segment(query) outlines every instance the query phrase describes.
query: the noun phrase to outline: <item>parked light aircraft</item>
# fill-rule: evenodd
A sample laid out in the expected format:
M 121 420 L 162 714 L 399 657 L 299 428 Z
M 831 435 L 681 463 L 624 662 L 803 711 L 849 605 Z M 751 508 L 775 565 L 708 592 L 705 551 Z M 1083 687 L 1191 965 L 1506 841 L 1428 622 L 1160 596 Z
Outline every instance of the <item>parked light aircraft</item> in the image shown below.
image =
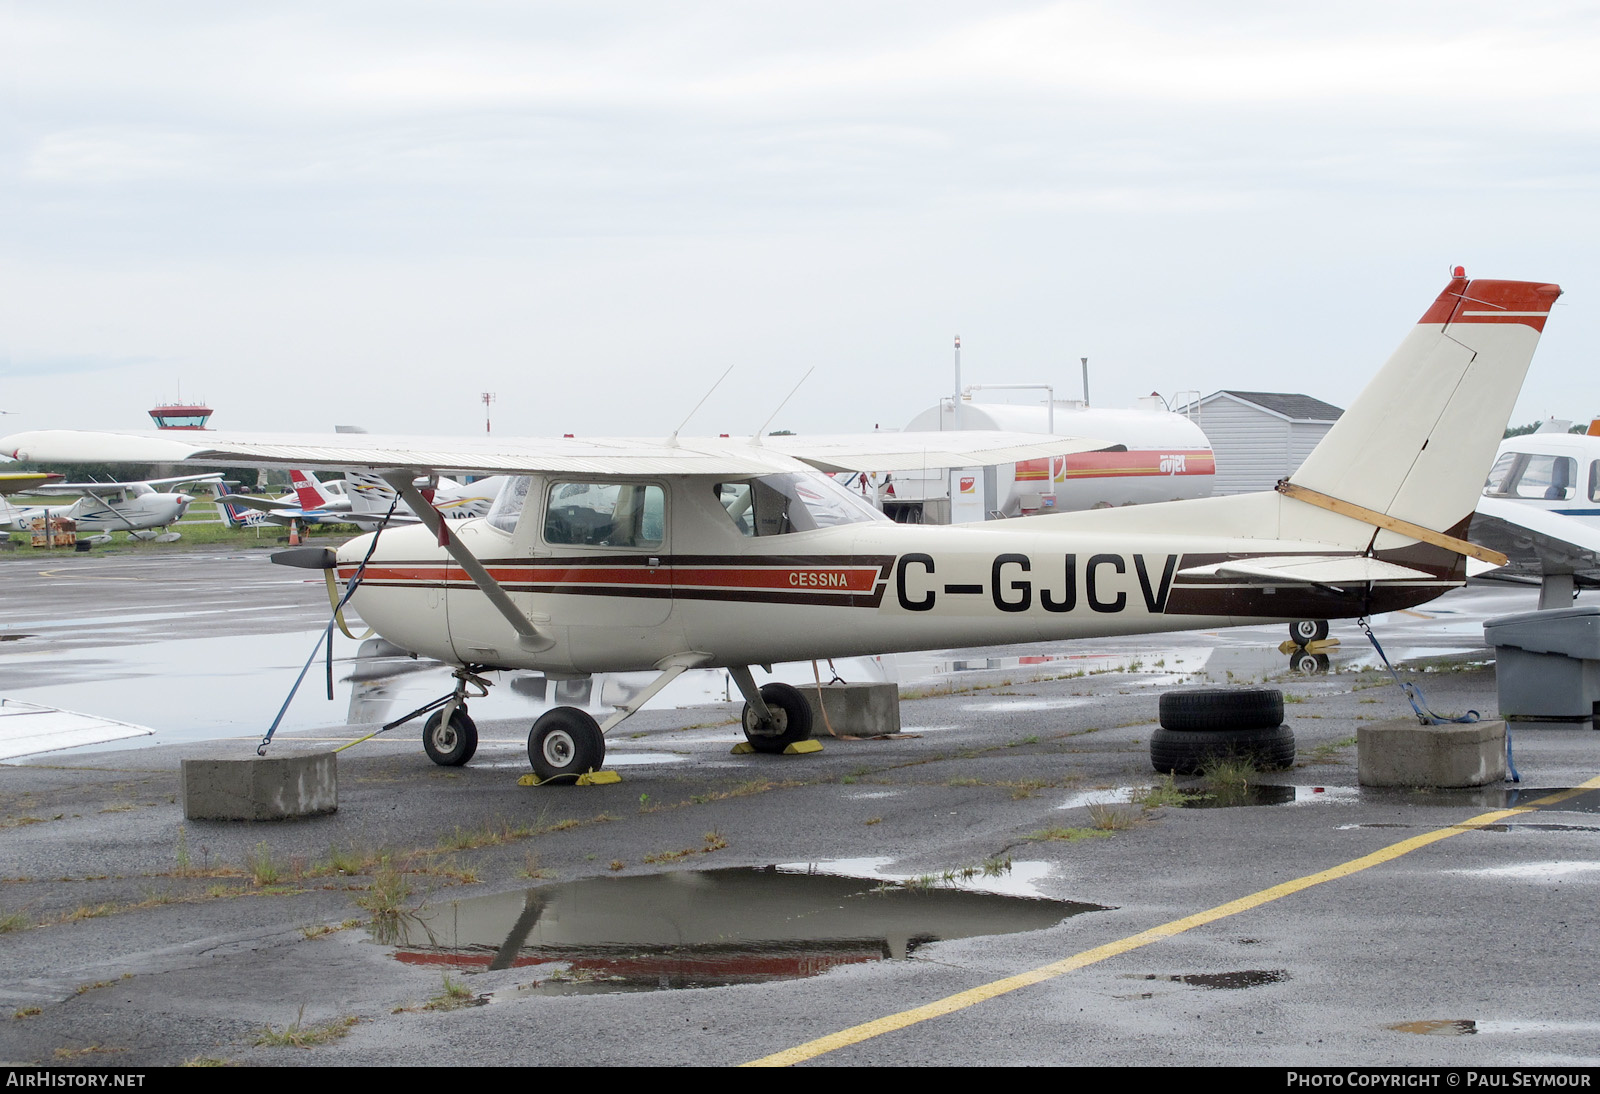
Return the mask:
M 1551 284 L 1467 279 L 1460 268 L 1387 363 L 1296 472 L 1275 491 L 965 525 L 896 525 L 820 472 L 963 466 L 1033 459 L 1098 448 L 1098 442 L 974 432 L 693 440 L 536 440 L 351 437 L 156 436 L 41 430 L 0 439 L 0 452 L 40 460 L 123 460 L 368 469 L 380 472 L 426 523 L 292 556 L 360 583 L 351 600 L 364 620 L 395 645 L 456 665 L 457 687 L 425 725 L 424 747 L 438 764 L 466 763 L 478 743 L 465 690 L 485 669 L 530 668 L 558 678 L 609 670 L 656 670 L 656 680 L 602 725 L 581 709 L 562 706 L 543 713 L 529 731 L 529 760 L 540 779 L 580 775 L 602 764 L 606 733 L 689 667 L 725 667 L 744 697 L 743 730 L 756 750 L 775 753 L 810 734 L 810 707 L 797 689 L 777 682 L 757 687 L 751 667 L 826 657 L 1368 615 L 1423 603 L 1464 582 L 1466 557 L 1502 558 L 1461 539 L 1558 288 Z M 439 518 L 414 485 L 417 475 L 459 471 L 514 474 L 487 518 L 453 527 Z M 1357 303 L 1345 292 L 1325 298 L 1329 321 Z
M 231 527 L 252 526 L 267 522 L 279 525 L 350 523 L 351 501 L 341 480 L 319 481 L 315 475 L 300 469 L 290 469 L 291 494 L 278 496 L 219 493 L 219 507 Z M 261 515 L 252 517 L 251 510 Z
M 1482 574 L 1483 578 L 1540 584 L 1540 609 L 1569 607 L 1578 588 L 1600 588 L 1600 438 L 1597 419 L 1587 435 L 1567 433 L 1565 422 L 1502 441 L 1469 530 L 1471 540 L 1509 556 L 1507 566 Z
M 157 528 L 164 528 L 180 519 L 193 500 L 188 494 L 158 491 L 155 487 L 178 483 L 203 483 L 220 480 L 220 474 L 181 476 L 132 482 L 108 483 L 54 483 L 33 487 L 30 492 L 36 495 L 78 495 L 71 505 L 14 507 L 8 506 L 3 518 L 6 528 L 13 531 L 30 531 L 35 520 L 72 520 L 79 534 L 88 535 L 125 531 L 135 535 Z

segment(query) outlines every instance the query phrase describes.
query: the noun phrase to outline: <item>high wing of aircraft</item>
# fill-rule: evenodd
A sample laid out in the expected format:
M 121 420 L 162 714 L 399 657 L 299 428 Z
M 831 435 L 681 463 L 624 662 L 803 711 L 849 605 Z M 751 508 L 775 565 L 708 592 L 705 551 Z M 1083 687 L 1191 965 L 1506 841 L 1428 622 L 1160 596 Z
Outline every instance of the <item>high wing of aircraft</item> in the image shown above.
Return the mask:
M 1470 527 L 1470 539 L 1509 556 L 1507 565 L 1481 574 L 1484 578 L 1540 584 L 1539 608 L 1568 607 L 1577 589 L 1600 588 L 1600 435 L 1570 434 L 1562 428 L 1505 439 L 1500 445 Z
M 7 529 L 28 532 L 34 521 L 68 519 L 74 521 L 80 534 L 104 534 L 116 531 L 126 531 L 135 535 L 156 528 L 164 528 L 180 519 L 194 498 L 184 493 L 160 491 L 157 487 L 177 484 L 208 483 L 221 480 L 220 473 L 126 482 L 51 483 L 31 488 L 31 493 L 38 496 L 57 495 L 77 496 L 71 505 L 14 507 L 5 515 Z
M 423 527 L 388 529 L 331 551 L 315 547 L 278 556 L 288 562 L 335 570 L 363 619 L 394 645 L 456 665 L 456 692 L 441 699 L 424 729 L 424 748 L 438 764 L 465 764 L 478 744 L 465 699 L 486 670 L 528 667 L 562 679 L 602 671 L 655 670 L 656 680 L 601 725 L 582 709 L 561 706 L 542 714 L 529 731 L 529 759 L 540 780 L 576 778 L 602 764 L 607 733 L 674 678 L 691 667 L 725 667 L 746 700 L 742 726 L 755 750 L 775 753 L 810 735 L 810 707 L 798 690 L 777 681 L 757 687 L 752 668 L 781 661 L 1367 615 L 1423 603 L 1464 582 L 1467 557 L 1499 563 L 1504 558 L 1462 538 L 1559 286 L 1466 278 L 1460 268 L 1400 346 L 1294 475 L 1269 492 L 952 526 L 898 525 L 819 472 L 962 466 L 1035 459 L 1104 447 L 1103 441 L 961 431 L 824 438 L 542 440 L 399 438 L 359 435 L 300 437 L 158 436 L 42 430 L 0 439 L 0 450 L 20 458 L 348 468 L 379 473 L 423 520 Z M 415 486 L 417 477 L 449 472 L 513 475 L 484 520 L 446 523 Z M 1344 293 L 1328 309 L 1356 306 Z
M 58 473 L 30 472 L 15 472 L 13 473 L 0 473 L 0 496 L 26 492 L 64 477 Z

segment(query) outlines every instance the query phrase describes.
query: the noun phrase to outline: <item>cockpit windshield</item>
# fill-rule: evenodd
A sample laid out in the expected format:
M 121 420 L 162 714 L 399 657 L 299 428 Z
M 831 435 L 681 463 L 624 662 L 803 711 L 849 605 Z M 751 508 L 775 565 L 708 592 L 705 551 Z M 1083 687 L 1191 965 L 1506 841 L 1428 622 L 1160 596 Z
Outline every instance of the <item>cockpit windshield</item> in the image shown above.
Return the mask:
M 888 520 L 883 514 L 825 475 L 793 473 L 764 476 L 755 480 L 724 482 L 714 485 L 718 500 L 740 533 L 746 536 L 774 536 L 850 524 Z

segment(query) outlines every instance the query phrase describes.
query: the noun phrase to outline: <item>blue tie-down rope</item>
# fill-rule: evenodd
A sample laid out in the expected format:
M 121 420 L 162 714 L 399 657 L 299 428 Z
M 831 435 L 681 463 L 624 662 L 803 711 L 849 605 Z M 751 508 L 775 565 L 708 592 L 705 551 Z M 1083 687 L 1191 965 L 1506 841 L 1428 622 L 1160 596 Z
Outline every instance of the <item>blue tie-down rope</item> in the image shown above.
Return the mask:
M 328 697 L 332 700 L 332 658 L 333 628 L 338 622 L 340 613 L 360 584 L 364 572 L 374 552 L 382 531 L 395 510 L 395 504 L 391 504 L 389 513 L 377 529 L 367 552 L 351 579 L 344 594 L 337 603 L 322 635 L 296 679 L 280 709 L 257 748 L 257 756 L 264 756 L 266 750 L 311 666 L 326 642 L 327 654 Z
M 1397 671 L 1387 657 L 1366 616 L 1356 621 L 1368 638 L 1396 683 L 1406 696 L 1422 725 L 1436 725 L 1449 723 L 1460 724 L 1476 723 L 1481 719 L 1477 710 L 1468 710 L 1464 715 L 1457 717 L 1446 717 L 1432 711 L 1419 687 L 1400 678 Z M 1513 782 L 1520 782 L 1520 775 L 1516 769 L 1512 755 L 1511 735 L 1508 723 L 1506 731 L 1506 753 L 1509 773 Z

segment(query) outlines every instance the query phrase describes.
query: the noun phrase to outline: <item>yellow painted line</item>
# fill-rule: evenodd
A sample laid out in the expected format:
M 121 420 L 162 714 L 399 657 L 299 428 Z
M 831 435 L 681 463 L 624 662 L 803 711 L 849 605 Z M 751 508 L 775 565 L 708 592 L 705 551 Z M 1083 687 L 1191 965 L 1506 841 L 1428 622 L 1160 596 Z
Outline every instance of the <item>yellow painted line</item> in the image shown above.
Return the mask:
M 46 570 L 38 572 L 39 576 L 55 578 L 66 577 L 72 577 L 89 580 L 136 581 L 145 580 L 138 577 L 99 576 L 76 573 L 67 574 L 57 571 Z
M 1465 821 L 1413 837 L 1323 871 L 1292 880 L 1215 907 L 1079 953 L 1065 959 L 838 1032 L 750 1062 L 742 1066 L 788 1066 L 810 1060 L 833 1051 L 971 1007 L 1004 994 L 1045 981 L 1260 906 L 1326 882 L 1337 880 L 1392 860 L 1465 831 L 1474 831 L 1600 787 L 1599 775 L 1575 788 L 1555 793 L 1514 808 L 1485 813 Z

